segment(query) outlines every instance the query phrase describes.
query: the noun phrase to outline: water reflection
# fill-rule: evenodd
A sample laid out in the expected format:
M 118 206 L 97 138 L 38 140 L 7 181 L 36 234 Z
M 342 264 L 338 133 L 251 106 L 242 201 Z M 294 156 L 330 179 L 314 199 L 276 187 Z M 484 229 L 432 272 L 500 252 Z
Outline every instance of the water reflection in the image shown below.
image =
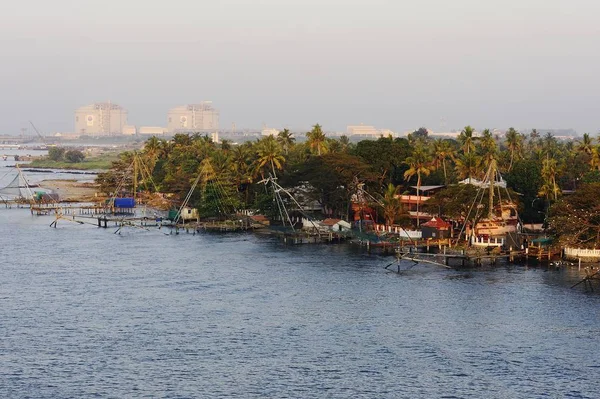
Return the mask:
M 0 209 L 0 255 L 4 262 L 0 272 L 0 390 L 8 397 L 240 397 L 418 397 L 525 398 L 546 396 L 551 392 L 559 397 L 596 397 L 600 387 L 594 373 L 600 363 L 590 352 L 600 329 L 600 296 L 569 288 L 578 278 L 576 270 L 553 270 L 509 265 L 479 270 L 448 270 L 425 264 L 400 275 L 383 269 L 390 259 L 334 245 L 292 247 L 251 234 L 195 235 L 165 236 L 160 230 L 117 235 L 108 230 L 62 223 L 56 230 L 48 228 L 48 219 L 31 217 L 27 211 Z

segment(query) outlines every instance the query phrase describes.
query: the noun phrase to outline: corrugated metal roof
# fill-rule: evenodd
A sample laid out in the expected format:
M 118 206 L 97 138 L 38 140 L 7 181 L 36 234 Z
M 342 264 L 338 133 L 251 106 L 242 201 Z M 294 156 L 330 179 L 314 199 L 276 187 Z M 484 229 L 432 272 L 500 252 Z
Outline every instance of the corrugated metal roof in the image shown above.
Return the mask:
M 419 189 L 419 191 L 423 192 L 445 187 L 444 185 L 431 185 L 429 186 L 421 186 Z M 411 186 L 411 188 L 417 189 L 417 186 Z

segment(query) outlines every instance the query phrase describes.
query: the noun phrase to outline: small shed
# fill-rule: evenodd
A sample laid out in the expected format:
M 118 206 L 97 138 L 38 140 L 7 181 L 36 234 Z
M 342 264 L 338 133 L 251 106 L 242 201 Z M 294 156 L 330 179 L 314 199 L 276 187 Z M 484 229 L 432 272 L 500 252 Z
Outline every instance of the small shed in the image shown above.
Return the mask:
M 44 204 L 47 204 L 59 202 L 60 199 L 58 194 L 56 193 L 48 193 L 41 191 L 36 191 L 35 194 L 35 198 L 36 202 Z
M 339 219 L 328 218 L 319 223 L 325 227 L 329 230 L 331 231 L 338 232 L 348 231 L 352 228 L 350 223 L 343 220 Z
M 131 197 L 125 197 L 123 198 L 115 198 L 114 201 L 114 207 L 117 208 L 135 208 L 136 204 L 135 199 Z
M 421 224 L 422 232 L 422 238 L 427 239 L 437 239 L 450 238 L 451 224 L 445 221 L 440 218 L 433 217 L 430 221 L 422 225 Z
M 179 216 L 179 220 L 184 222 L 188 221 L 193 220 L 199 221 L 199 214 L 197 209 L 189 207 L 183 207 Z M 168 214 L 167 220 L 176 221 L 179 210 L 177 209 L 171 209 Z
M 181 211 L 181 216 L 180 214 L 181 219 L 185 222 L 186 221 L 194 220 L 199 221 L 199 213 L 197 209 L 185 206 Z

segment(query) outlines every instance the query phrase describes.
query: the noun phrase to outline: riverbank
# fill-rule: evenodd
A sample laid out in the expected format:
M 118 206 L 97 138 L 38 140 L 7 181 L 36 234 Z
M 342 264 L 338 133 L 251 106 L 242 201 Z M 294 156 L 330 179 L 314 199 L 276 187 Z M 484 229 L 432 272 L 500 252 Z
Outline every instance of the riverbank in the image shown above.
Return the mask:
M 80 202 L 92 202 L 98 200 L 98 186 L 96 183 L 82 182 L 75 180 L 57 180 L 44 180 L 39 184 L 41 189 L 45 189 L 59 195 L 60 201 L 73 202 L 73 201 Z
M 20 165 L 23 167 L 37 168 L 56 169 L 83 170 L 106 170 L 110 169 L 114 161 L 118 160 L 119 156 L 119 152 L 112 152 L 86 158 L 80 162 L 55 161 L 48 158 L 47 156 L 32 160 L 31 162 L 26 165 Z

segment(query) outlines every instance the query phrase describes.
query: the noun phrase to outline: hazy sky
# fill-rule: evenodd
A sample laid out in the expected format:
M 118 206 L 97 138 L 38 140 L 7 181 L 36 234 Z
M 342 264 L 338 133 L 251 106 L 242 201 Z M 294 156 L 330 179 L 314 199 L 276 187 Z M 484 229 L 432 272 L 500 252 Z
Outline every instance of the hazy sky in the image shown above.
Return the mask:
M 1 1 L 0 6 L 0 134 L 15 134 L 32 119 L 44 133 L 73 130 L 73 109 L 93 102 L 110 100 L 128 109 L 130 124 L 164 126 L 169 107 L 211 99 L 221 113 L 221 128 L 269 126 L 304 129 L 319 121 L 326 130 L 345 130 L 346 125 L 363 123 L 399 131 L 425 126 L 435 130 L 459 128 L 467 124 L 491 128 L 513 126 L 521 128 L 570 127 L 596 133 L 600 127 L 600 0 L 453 0 L 211 0 L 108 0 L 94 1 L 72 0 Z

